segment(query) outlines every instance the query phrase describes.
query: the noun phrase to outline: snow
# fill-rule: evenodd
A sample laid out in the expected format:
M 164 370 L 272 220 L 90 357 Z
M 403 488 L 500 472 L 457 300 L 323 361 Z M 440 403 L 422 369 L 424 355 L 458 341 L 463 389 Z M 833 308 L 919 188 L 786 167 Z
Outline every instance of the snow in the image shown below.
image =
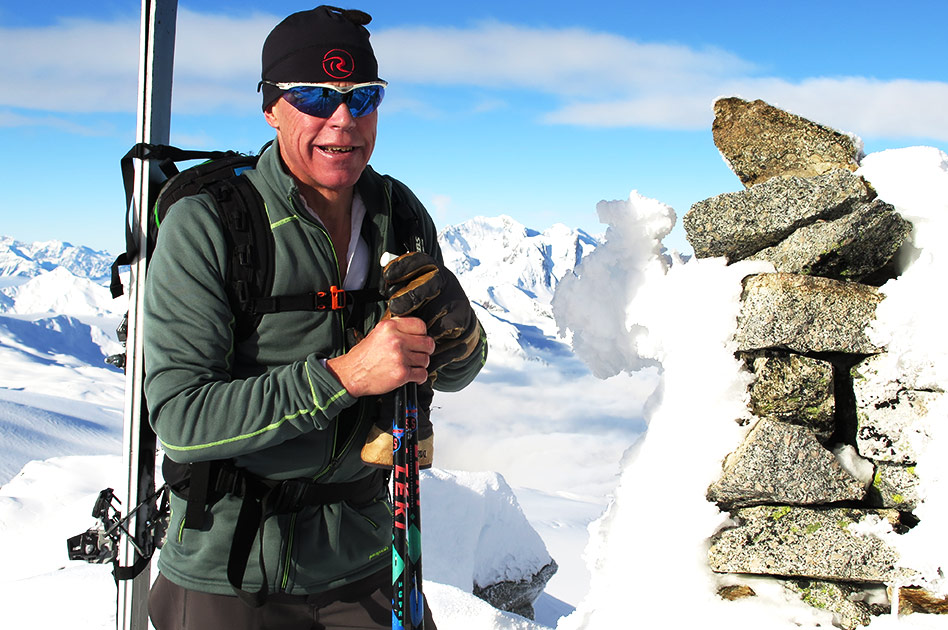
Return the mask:
M 948 273 L 948 154 L 930 147 L 914 147 L 871 154 L 864 159 L 859 172 L 871 182 L 882 198 L 890 202 L 914 225 L 912 237 L 916 257 L 900 277 L 881 287 L 886 298 L 877 309 L 878 319 L 869 331 L 872 341 L 888 347 L 889 359 L 885 364 L 891 378 L 909 376 L 909 386 L 943 392 L 948 388 L 948 337 L 944 322 L 944 300 L 942 291 L 932 288 L 943 286 Z M 922 483 L 920 493 L 925 500 L 914 512 L 921 522 L 909 533 L 899 538 L 899 547 L 904 563 L 924 572 L 935 589 L 948 596 L 948 583 L 944 575 L 948 558 L 948 545 L 942 535 L 948 514 L 948 430 L 944 419 L 948 414 L 948 402 L 942 397 L 934 408 L 929 408 L 928 423 L 921 435 L 926 436 L 925 443 L 913 445 L 920 456 L 915 470 Z
M 710 573 L 706 561 L 708 539 L 728 518 L 704 498 L 707 485 L 751 426 L 745 400 L 749 376 L 734 357 L 732 340 L 742 277 L 771 269 L 763 262 L 725 265 L 723 259 L 687 260 L 661 246 L 676 221 L 674 209 L 633 192 L 628 199 L 599 204 L 600 220 L 609 227 L 601 244 L 561 225 L 538 233 L 507 217 L 472 220 L 469 226 L 442 232 L 442 246 L 475 303 L 492 343 L 489 364 L 470 388 L 435 399 L 436 465 L 423 479 L 426 593 L 441 629 L 464 630 L 604 629 L 661 626 L 832 628 L 832 615 L 803 604 L 772 581 L 741 576 L 759 595 L 732 603 L 718 598 L 716 590 L 735 579 Z M 0 522 L 0 603 L 5 627 L 106 629 L 114 626 L 114 586 L 108 568 L 65 561 L 65 539 L 93 525 L 89 512 L 100 488 L 122 486 L 117 442 L 121 438 L 122 373 L 90 362 L 90 344 L 101 344 L 114 328 L 115 310 L 83 306 L 82 315 L 48 307 L 58 295 L 85 285 L 60 279 L 46 287 L 23 292 L 21 281 L 0 284 L 0 366 L 0 466 Z M 943 391 L 948 380 L 948 341 L 939 300 L 948 260 L 943 252 L 948 234 L 948 155 L 925 147 L 866 155 L 860 173 L 915 226 L 902 277 L 881 287 L 885 296 L 870 334 L 889 349 L 887 374 L 908 374 L 915 386 Z M 925 501 L 915 512 L 922 522 L 907 534 L 894 535 L 885 523 L 861 523 L 859 533 L 895 540 L 907 563 L 926 572 L 932 588 L 946 589 L 942 576 L 948 560 L 943 530 L 948 518 L 948 432 L 942 407 L 933 411 L 916 469 Z M 472 584 L 516 577 L 540 567 L 552 556 L 561 567 L 537 605 L 537 622 L 497 611 L 469 594 Z M 947 628 L 944 616 L 875 617 L 870 629 Z M 865 462 L 850 450 L 836 453 L 850 470 L 865 476 Z M 14 447 L 8 438 L 29 427 L 47 438 L 24 438 Z M 94 296 L 73 297 L 84 304 L 100 304 Z
M 422 509 L 426 546 L 453 551 L 446 554 L 435 554 L 424 565 L 425 574 L 436 582 L 470 590 L 472 583 L 482 587 L 502 581 L 527 580 L 551 561 L 543 541 L 526 519 L 511 489 L 504 479 L 496 473 L 452 472 L 434 468 L 423 473 Z
M 845 471 L 867 486 L 873 481 L 875 471 L 874 466 L 870 460 L 861 457 L 855 447 L 845 444 L 834 448 L 833 453 Z

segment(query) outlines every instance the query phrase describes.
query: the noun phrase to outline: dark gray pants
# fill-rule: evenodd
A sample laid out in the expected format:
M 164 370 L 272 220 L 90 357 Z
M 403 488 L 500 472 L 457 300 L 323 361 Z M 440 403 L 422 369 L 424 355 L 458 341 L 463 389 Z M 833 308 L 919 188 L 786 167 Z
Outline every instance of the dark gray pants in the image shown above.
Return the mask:
M 183 588 L 159 574 L 149 594 L 149 612 L 152 623 L 157 630 L 332 630 L 339 629 L 378 630 L 391 628 L 391 571 L 384 571 L 354 584 L 314 596 L 271 595 L 263 606 L 256 608 L 248 607 L 235 596 L 209 594 Z M 425 630 L 437 630 L 426 602 L 425 611 Z

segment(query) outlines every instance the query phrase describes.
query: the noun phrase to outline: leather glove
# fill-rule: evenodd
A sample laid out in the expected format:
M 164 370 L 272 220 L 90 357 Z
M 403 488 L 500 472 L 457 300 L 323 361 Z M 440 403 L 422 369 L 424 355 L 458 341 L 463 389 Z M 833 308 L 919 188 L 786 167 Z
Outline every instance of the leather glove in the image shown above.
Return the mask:
M 394 409 L 394 395 L 390 393 L 379 397 L 376 402 L 378 418 L 370 429 L 361 452 L 361 458 L 366 465 L 391 470 L 393 463 L 393 451 L 392 416 Z M 419 469 L 429 469 L 433 463 L 434 432 L 430 416 L 430 410 L 433 398 L 432 381 L 417 386 L 418 400 L 418 419 L 417 428 Z
M 383 271 L 388 309 L 386 316 L 417 316 L 426 322 L 429 334 L 437 343 L 428 369 L 431 374 L 448 364 L 465 359 L 473 353 L 480 338 L 480 326 L 470 302 L 455 275 L 426 253 L 412 252 L 401 256 L 390 262 Z

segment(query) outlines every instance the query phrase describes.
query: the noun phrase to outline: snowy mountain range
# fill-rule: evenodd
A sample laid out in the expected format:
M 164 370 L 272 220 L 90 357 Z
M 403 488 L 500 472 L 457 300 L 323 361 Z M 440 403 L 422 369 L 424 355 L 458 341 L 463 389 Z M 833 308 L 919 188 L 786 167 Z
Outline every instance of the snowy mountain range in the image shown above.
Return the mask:
M 447 266 L 455 271 L 472 301 L 481 307 L 484 324 L 496 338 L 491 350 L 506 360 L 540 359 L 552 349 L 568 350 L 556 336 L 550 302 L 559 279 L 595 248 L 597 241 L 585 232 L 558 225 L 541 232 L 530 229 L 505 216 L 493 218 L 478 217 L 441 231 L 439 238 Z M 112 299 L 106 287 L 114 256 L 109 253 L 55 241 L 26 243 L 0 236 L 0 316 L 14 317 L 29 323 L 13 324 L 0 318 L 0 325 L 11 338 L 20 339 L 21 352 L 26 329 L 34 326 L 38 346 L 62 343 L 45 341 L 51 333 L 41 332 L 44 328 L 63 335 L 59 328 L 80 327 L 73 334 L 100 345 L 105 353 L 118 351 L 108 338 L 114 339 L 112 323 L 124 313 L 125 301 Z M 80 318 L 74 322 L 51 324 L 51 314 Z M 107 327 L 93 331 L 98 323 Z
M 104 252 L 57 241 L 49 241 L 28 243 L 17 241 L 10 237 L 0 236 L 0 278 L 7 282 L 35 277 L 58 268 L 63 269 L 78 277 L 85 278 L 97 283 L 104 283 L 109 275 L 114 256 Z

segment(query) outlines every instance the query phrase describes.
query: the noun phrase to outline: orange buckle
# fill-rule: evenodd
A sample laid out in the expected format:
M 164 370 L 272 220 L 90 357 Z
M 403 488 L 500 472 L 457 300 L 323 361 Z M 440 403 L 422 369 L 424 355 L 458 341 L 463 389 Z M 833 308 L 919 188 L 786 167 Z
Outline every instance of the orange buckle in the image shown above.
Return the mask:
M 345 290 L 340 289 L 336 286 L 330 286 L 331 304 L 331 309 L 334 310 L 345 308 L 346 304 L 346 294 Z

